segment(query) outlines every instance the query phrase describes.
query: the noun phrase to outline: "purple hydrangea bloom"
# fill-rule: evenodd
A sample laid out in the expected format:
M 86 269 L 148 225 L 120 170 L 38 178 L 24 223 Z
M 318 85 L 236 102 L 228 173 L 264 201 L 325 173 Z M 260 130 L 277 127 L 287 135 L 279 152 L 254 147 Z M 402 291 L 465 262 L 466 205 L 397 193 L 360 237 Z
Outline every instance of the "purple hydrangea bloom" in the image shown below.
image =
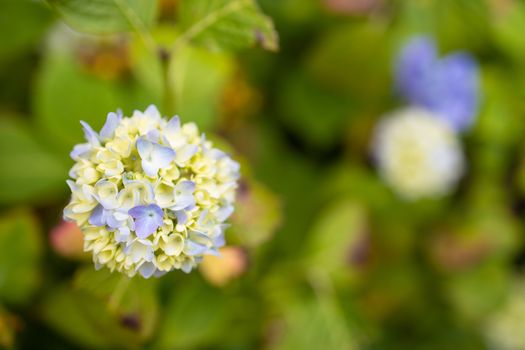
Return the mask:
M 473 57 L 467 53 L 460 52 L 452 53 L 440 59 L 437 55 L 437 51 L 434 43 L 429 37 L 416 37 L 408 42 L 402 49 L 398 57 L 396 65 L 396 87 L 400 94 L 412 104 L 426 109 L 438 115 L 456 131 L 463 131 L 469 128 L 473 123 L 478 110 L 479 96 L 479 73 L 477 63 Z
M 129 210 L 129 215 L 134 218 L 136 235 L 141 239 L 145 239 L 156 231 L 158 227 L 163 226 L 163 210 L 159 206 L 154 204 L 152 204 L 145 206 L 137 206 Z

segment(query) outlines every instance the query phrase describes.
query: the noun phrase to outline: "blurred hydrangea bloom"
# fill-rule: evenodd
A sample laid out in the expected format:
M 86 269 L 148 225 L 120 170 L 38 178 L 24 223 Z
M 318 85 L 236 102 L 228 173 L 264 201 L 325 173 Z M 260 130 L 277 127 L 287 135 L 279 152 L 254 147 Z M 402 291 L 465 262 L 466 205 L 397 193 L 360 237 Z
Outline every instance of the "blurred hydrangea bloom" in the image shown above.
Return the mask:
M 455 131 L 464 131 L 472 125 L 478 110 L 479 96 L 479 76 L 477 63 L 471 55 L 461 52 L 452 53 L 442 58 L 438 58 L 434 42 L 426 37 L 416 37 L 408 42 L 402 49 L 398 57 L 396 67 L 396 88 L 410 104 L 427 109 L 448 123 Z
M 163 118 L 154 106 L 150 106 L 145 112 L 135 111 L 129 119 L 118 113 L 109 113 L 105 124 L 99 133 L 82 121 L 87 142 L 74 147 L 71 156 L 76 162 L 69 174 L 72 179 L 67 181 L 72 193 L 71 201 L 64 210 L 65 219 L 76 222 L 84 234 L 84 250 L 92 252 L 96 267 L 105 266 L 133 277 L 138 271 L 143 277 L 158 276 L 174 269 L 190 272 L 202 259 L 205 254 L 218 254 L 218 248 L 224 245 L 225 220 L 232 214 L 236 187 L 239 176 L 239 165 L 223 152 L 213 147 L 199 131 L 194 123 L 181 124 L 177 116 L 168 121 Z
M 523 331 L 523 326 L 525 323 L 525 285 L 522 283 L 515 285 L 510 292 L 506 304 L 494 314 L 492 315 L 487 323 L 486 334 L 491 349 L 510 350 L 525 349 L 525 334 Z
M 446 194 L 452 190 L 463 173 L 464 167 L 464 159 L 461 147 L 457 136 L 449 126 L 431 113 L 419 108 L 412 107 L 400 110 L 384 117 L 376 128 L 372 146 L 375 160 L 382 176 L 401 196 L 407 199 L 416 199 L 424 197 L 438 197 Z

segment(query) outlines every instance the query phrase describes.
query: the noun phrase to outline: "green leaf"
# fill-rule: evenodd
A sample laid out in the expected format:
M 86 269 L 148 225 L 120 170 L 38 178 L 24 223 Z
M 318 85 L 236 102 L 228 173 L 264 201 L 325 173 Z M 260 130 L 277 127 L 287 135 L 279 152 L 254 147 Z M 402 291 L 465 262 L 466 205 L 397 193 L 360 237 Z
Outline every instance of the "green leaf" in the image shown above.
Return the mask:
M 136 323 L 139 336 L 143 339 L 147 339 L 153 334 L 159 313 L 159 307 L 156 293 L 158 283 L 158 279 L 144 279 L 140 277 L 129 278 L 116 272 L 112 273 L 107 269 L 95 270 L 91 265 L 77 271 L 73 283 L 74 287 L 89 293 L 103 301 L 107 301 L 108 308 L 120 315 L 127 317 L 133 317 Z
M 37 2 L 30 1 L 10 0 L 5 0 L 0 2 L 0 41 L 3 45 L 0 45 L 0 62 L 7 60 L 36 46 L 37 41 L 43 36 L 47 27 L 51 22 L 51 17 L 45 6 Z
M 67 175 L 67 168 L 62 161 L 46 151 L 41 145 L 36 142 L 34 136 L 22 123 L 16 122 L 13 118 L 1 117 L 0 123 L 0 204 L 36 200 L 46 197 L 49 201 L 49 195 L 57 194 L 66 189 L 65 182 Z
M 224 332 L 229 327 L 232 308 L 228 300 L 219 290 L 213 289 L 199 280 L 186 280 L 184 285 L 174 289 L 164 311 L 164 319 L 161 325 L 153 349 L 184 349 L 200 347 L 211 344 L 217 344 L 225 336 Z
M 330 87 L 335 91 L 344 93 L 356 106 L 377 112 L 382 102 L 388 101 L 391 95 L 392 80 L 391 75 L 392 58 L 390 52 L 392 44 L 391 39 L 391 34 L 386 27 L 374 22 L 366 21 L 336 26 L 320 38 L 306 58 L 306 67 L 309 74 L 320 86 Z M 352 115 L 360 116 L 358 112 L 353 111 Z
M 498 262 L 489 262 L 471 271 L 460 274 L 454 275 L 444 282 L 445 292 L 457 314 L 467 320 L 479 320 L 488 315 L 497 308 L 508 292 L 510 286 L 509 271 Z
M 40 308 L 41 316 L 47 324 L 76 343 L 91 348 L 137 348 L 151 337 L 156 324 L 159 310 L 156 289 L 157 281 L 138 278 L 131 279 L 118 273 L 110 273 L 107 269 L 97 271 L 91 266 L 79 270 L 74 277 L 72 284 L 61 285 L 54 289 L 44 298 Z
M 278 37 L 271 20 L 262 13 L 254 0 L 182 0 L 180 4 L 180 13 L 179 18 L 182 34 L 175 42 L 175 49 L 187 43 L 204 46 L 213 49 L 240 49 L 258 44 L 268 50 L 275 51 L 278 47 Z
M 83 142 L 83 134 L 79 121 L 83 120 L 90 124 L 95 130 L 99 130 L 103 125 L 108 113 L 121 108 L 126 114 L 135 109 L 145 109 L 150 103 L 157 103 L 159 99 L 156 91 L 147 86 L 142 86 L 134 76 L 126 79 L 108 80 L 87 71 L 81 65 L 80 60 L 72 55 L 59 52 L 50 52 L 42 64 L 36 83 L 34 102 L 36 122 L 43 137 L 57 150 L 65 157 L 75 144 Z M 150 69 L 152 74 L 156 73 L 154 65 Z M 63 97 L 67 95 L 67 101 Z
M 217 108 L 224 88 L 233 70 L 233 62 L 230 56 L 223 53 L 212 53 L 202 49 L 187 47 L 175 56 L 171 78 L 174 82 L 174 87 L 175 101 L 177 101 L 177 112 L 181 117 L 184 122 L 191 121 L 195 122 L 198 126 L 204 130 L 209 130 L 216 126 L 217 120 Z
M 157 1 L 149 0 L 47 0 L 47 2 L 70 26 L 79 31 L 97 34 L 127 31 L 135 30 L 142 31 L 149 27 L 153 24 L 155 18 Z
M 6 214 L 0 218 L 0 303 L 3 302 L 19 304 L 27 301 L 34 292 L 38 285 L 40 280 L 40 273 L 39 269 L 42 246 L 40 229 L 34 217 L 28 211 L 15 211 Z
M 286 329 L 282 337 L 272 349 L 284 350 L 301 349 L 335 349 L 348 350 L 358 348 L 351 330 L 346 327 L 345 320 L 342 316 L 341 311 L 333 302 L 329 296 L 322 296 L 319 301 L 311 298 L 303 300 L 296 300 L 293 304 L 286 307 L 284 318 Z
M 494 37 L 495 44 L 499 46 L 503 51 L 519 63 L 522 63 L 522 54 L 525 50 L 525 38 L 519 29 L 525 25 L 525 5 L 521 2 L 511 2 L 505 6 L 501 5 L 504 9 L 499 9 L 495 8 L 491 13 L 491 27 Z M 499 6 L 494 3 L 494 7 Z
M 306 140 L 311 144 L 319 148 L 326 148 L 331 147 L 342 139 L 344 135 L 343 133 L 348 122 L 349 111 L 351 110 L 349 102 L 339 91 L 332 89 L 326 89 L 308 76 L 302 71 L 295 73 L 289 73 L 280 90 L 278 97 L 279 108 L 282 112 L 283 121 L 297 134 Z M 308 100 L 308 104 L 303 102 Z
M 132 345 L 137 343 L 137 339 L 133 332 L 123 327 L 109 314 L 105 305 L 91 295 L 83 291 L 72 289 L 66 285 L 63 285 L 53 289 L 44 299 L 39 311 L 42 319 L 48 326 L 54 329 L 65 337 L 78 344 L 88 348 L 95 348 L 99 349 L 112 348 L 134 348 Z
M 364 208 L 353 200 L 343 199 L 329 206 L 320 216 L 312 229 L 309 244 L 308 262 L 311 267 L 316 270 L 320 269 L 329 273 L 337 270 L 343 267 L 349 270 L 348 261 L 348 255 L 352 253 L 365 237 L 366 231 L 366 220 Z

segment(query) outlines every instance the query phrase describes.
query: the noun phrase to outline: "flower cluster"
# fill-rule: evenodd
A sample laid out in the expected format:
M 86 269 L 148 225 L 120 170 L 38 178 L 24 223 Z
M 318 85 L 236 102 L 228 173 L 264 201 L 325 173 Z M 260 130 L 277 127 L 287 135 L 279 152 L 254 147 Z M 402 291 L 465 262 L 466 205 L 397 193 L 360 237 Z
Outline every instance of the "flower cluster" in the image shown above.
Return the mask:
M 424 197 L 438 197 L 446 194 L 452 190 L 464 171 L 464 158 L 458 134 L 470 127 L 473 123 L 477 112 L 479 96 L 479 75 L 476 61 L 468 53 L 456 52 L 442 58 L 438 58 L 434 42 L 426 37 L 416 37 L 408 42 L 401 51 L 396 61 L 396 86 L 401 95 L 408 101 L 411 107 L 405 108 L 386 117 L 376 129 L 373 141 L 374 156 L 383 178 L 405 199 L 416 199 Z
M 439 118 L 424 110 L 412 107 L 398 111 L 386 116 L 377 126 L 373 146 L 373 152 L 382 177 L 403 197 L 410 200 L 425 197 L 434 197 L 443 195 L 451 190 L 463 173 L 464 161 L 462 150 L 459 141 L 451 128 Z
M 417 37 L 410 40 L 403 48 L 398 56 L 396 68 L 396 87 L 400 94 L 412 105 L 420 107 L 432 112 L 439 118 L 445 121 L 456 131 L 463 131 L 471 126 L 477 113 L 479 98 L 479 78 L 478 65 L 472 56 L 464 52 L 454 52 L 440 59 L 437 55 L 435 44 L 429 37 Z
M 109 113 L 105 124 L 98 134 L 90 126 L 81 121 L 87 142 L 74 147 L 71 156 L 76 162 L 69 174 L 72 179 L 67 181 L 72 193 L 71 201 L 64 210 L 65 219 L 76 222 L 84 236 L 84 250 L 91 252 L 96 267 L 105 266 L 133 277 L 138 272 L 144 277 L 159 276 L 174 269 L 190 272 L 202 259 L 205 254 L 218 254 L 218 248 L 224 245 L 225 222 L 232 212 L 240 165 L 223 152 L 217 149 L 201 134 L 194 123 L 181 124 L 177 116 L 168 121 L 163 118 L 154 106 L 149 106 L 145 112 L 135 111 L 129 119 L 120 113 Z

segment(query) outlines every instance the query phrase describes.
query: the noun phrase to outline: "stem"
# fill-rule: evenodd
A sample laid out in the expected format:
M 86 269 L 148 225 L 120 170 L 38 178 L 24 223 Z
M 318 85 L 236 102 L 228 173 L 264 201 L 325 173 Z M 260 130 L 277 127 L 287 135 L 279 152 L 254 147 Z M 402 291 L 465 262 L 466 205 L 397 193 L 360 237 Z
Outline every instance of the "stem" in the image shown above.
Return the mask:
M 174 91 L 170 77 L 171 64 L 172 60 L 171 53 L 167 50 L 163 48 L 159 48 L 159 56 L 162 68 L 163 82 L 163 108 L 164 114 L 169 116 L 174 115 L 176 111 L 175 96 Z
M 112 312 L 116 311 L 124 294 L 126 291 L 131 279 L 126 276 L 122 275 L 114 290 L 109 299 L 108 303 L 108 307 Z

